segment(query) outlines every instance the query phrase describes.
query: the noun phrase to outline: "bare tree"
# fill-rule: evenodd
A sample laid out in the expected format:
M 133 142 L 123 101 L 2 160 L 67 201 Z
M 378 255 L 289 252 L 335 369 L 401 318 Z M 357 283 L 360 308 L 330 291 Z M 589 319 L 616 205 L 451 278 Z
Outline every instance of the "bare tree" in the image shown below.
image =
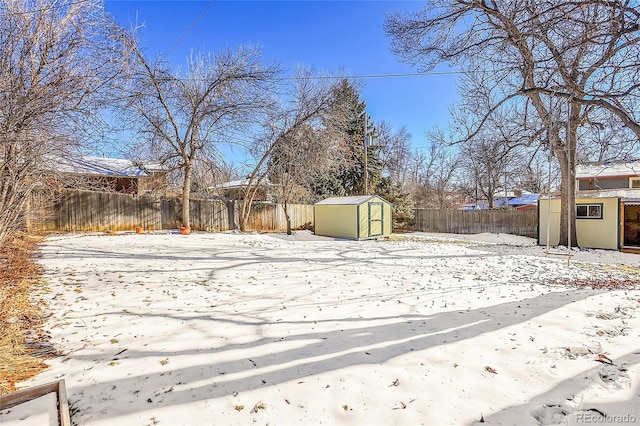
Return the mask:
M 214 160 L 205 160 L 197 162 L 193 170 L 192 185 L 192 193 L 198 193 L 203 196 L 208 196 L 213 194 L 221 195 L 215 192 L 220 190 L 220 186 L 225 183 L 239 178 L 240 174 L 238 166 L 222 158 L 217 158 Z
M 435 130 L 436 135 L 440 134 L 437 138 L 431 139 L 426 150 L 415 150 L 411 166 L 410 191 L 415 204 L 420 208 L 434 208 L 443 209 L 455 207 L 456 202 L 452 197 L 454 190 L 454 182 L 459 162 L 458 157 L 451 146 L 438 140 L 443 136 Z
M 322 118 L 334 101 L 332 84 L 322 80 L 313 79 L 308 70 L 300 70 L 294 84 L 284 96 L 284 101 L 272 108 L 269 115 L 263 125 L 263 135 L 252 148 L 256 161 L 255 165 L 249 175 L 241 210 L 240 230 L 245 231 L 252 204 L 258 190 L 271 174 L 276 178 L 278 186 L 278 198 L 283 204 L 287 221 L 287 232 L 291 233 L 288 206 L 290 201 L 312 175 L 326 167 L 331 157 L 329 151 L 333 141 L 324 125 Z
M 575 167 L 579 128 L 590 123 L 592 115 L 597 111 L 625 125 L 627 132 L 632 132 L 637 140 L 640 136 L 637 105 L 640 67 L 639 21 L 640 12 L 631 0 L 612 1 L 594 0 L 580 2 L 483 0 L 430 0 L 424 9 L 409 17 L 389 16 L 385 30 L 393 37 L 393 49 L 408 62 L 421 65 L 422 69 L 429 69 L 442 62 L 484 71 L 484 85 L 492 91 L 491 103 L 485 114 L 486 119 L 505 105 L 518 104 L 520 109 L 536 116 L 548 137 L 542 140 L 554 154 L 562 173 L 562 225 L 575 220 L 575 212 L 568 202 L 574 199 Z M 568 227 L 561 226 L 560 240 L 576 242 L 574 225 L 572 235 L 568 235 Z M 467 137 L 471 137 L 486 124 L 484 118 Z
M 66 155 L 82 143 L 78 136 L 92 122 L 91 117 L 108 99 L 108 88 L 117 74 L 122 71 L 122 49 L 112 36 L 117 33 L 116 25 L 105 15 L 101 2 L 92 0 L 78 1 L 43 0 L 5 0 L 0 3 L 0 245 L 12 230 L 19 229 L 28 215 L 24 210 L 35 186 L 44 187 L 47 181 L 43 176 L 51 173 L 56 164 L 54 158 Z
M 380 157 L 386 171 L 393 182 L 402 185 L 406 185 L 409 172 L 409 167 L 411 155 L 411 143 L 410 145 L 411 134 L 407 131 L 406 127 L 402 127 L 398 131 L 394 132 L 388 123 L 383 121 L 376 125 L 377 135 L 376 142 L 380 147 Z
M 160 60 L 153 64 L 148 61 L 133 38 L 128 38 L 135 66 L 130 85 L 125 88 L 128 101 L 125 108 L 132 112 L 137 120 L 136 127 L 140 129 L 146 141 L 151 141 L 147 148 L 155 155 L 159 155 L 162 161 L 182 171 L 182 225 L 190 227 L 190 199 L 193 171 L 198 161 L 215 159 L 217 144 L 225 140 L 226 135 L 250 125 L 269 103 L 268 82 L 275 76 L 277 69 L 262 64 L 260 51 L 254 48 L 240 48 L 235 51 L 228 50 L 213 54 L 192 55 L 188 61 L 185 75 L 181 76 L 178 71 L 171 70 Z
M 513 151 L 501 139 L 494 139 L 490 135 L 482 137 L 477 137 L 462 147 L 460 151 L 460 162 L 464 169 L 468 171 L 472 178 L 473 187 L 469 189 L 475 192 L 475 198 L 486 199 L 488 204 L 488 208 L 494 208 L 495 197 L 498 189 L 502 189 L 506 192 L 507 186 L 506 181 L 508 176 L 511 174 L 513 166 Z
M 464 74 L 459 83 L 461 92 L 475 95 L 463 98 L 452 109 L 452 132 L 468 136 L 455 144 L 459 147 L 460 166 L 466 178 L 460 185 L 466 195 L 475 200 L 486 200 L 489 208 L 494 208 L 498 189 L 506 196 L 508 189 L 515 189 L 520 180 L 515 177 L 525 172 L 519 168 L 526 164 L 525 157 L 534 151 L 527 148 L 538 143 L 542 132 L 536 131 L 540 127 L 538 121 L 531 122 L 531 115 L 519 109 L 517 105 L 507 104 L 495 110 L 488 118 L 485 114 L 492 105 L 492 91 L 486 84 L 485 74 L 474 70 Z M 485 121 L 484 125 L 478 128 L 479 121 Z
M 296 129 L 276 147 L 269 160 L 269 179 L 273 186 L 274 197 L 277 202 L 281 203 L 286 217 L 288 236 L 292 233 L 289 203 L 310 201 L 312 196 L 309 190 L 310 179 L 317 173 L 321 173 L 331 166 L 331 159 L 327 154 L 327 140 L 322 138 L 322 131 L 314 128 L 310 125 L 303 125 Z

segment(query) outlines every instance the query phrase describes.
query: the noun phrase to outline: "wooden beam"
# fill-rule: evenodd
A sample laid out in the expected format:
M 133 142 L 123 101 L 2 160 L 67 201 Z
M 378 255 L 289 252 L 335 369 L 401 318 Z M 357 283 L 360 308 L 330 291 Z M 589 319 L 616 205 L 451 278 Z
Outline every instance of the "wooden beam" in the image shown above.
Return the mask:
M 627 246 L 626 248 L 624 245 L 620 251 L 624 253 L 639 254 L 640 254 L 640 247 L 631 247 Z
M 46 395 L 53 392 L 57 393 L 59 426 L 71 426 L 69 407 L 64 379 L 59 381 L 45 384 L 17 391 L 7 395 L 0 396 L 0 410 L 4 410 Z

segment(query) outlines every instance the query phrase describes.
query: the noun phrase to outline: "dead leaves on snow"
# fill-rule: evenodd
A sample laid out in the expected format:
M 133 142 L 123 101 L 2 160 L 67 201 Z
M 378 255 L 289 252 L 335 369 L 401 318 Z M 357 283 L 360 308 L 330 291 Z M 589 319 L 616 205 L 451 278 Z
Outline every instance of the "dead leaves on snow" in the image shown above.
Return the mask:
M 591 288 L 591 289 L 614 290 L 636 289 L 640 287 L 640 280 L 636 278 L 624 278 L 607 277 L 603 278 L 577 278 L 573 279 L 569 278 L 561 279 L 550 282 L 551 285 L 558 285 L 571 287 L 581 289 Z
M 393 408 L 393 410 L 403 409 L 407 409 L 409 404 L 413 403 L 415 400 L 416 399 L 412 399 L 407 403 L 400 401 L 400 402 L 398 407 Z
M 485 366 L 484 369 L 486 371 L 493 374 L 498 374 L 496 370 L 490 366 Z
M 256 403 L 251 411 L 251 413 L 256 413 L 260 410 L 262 410 L 266 409 L 266 408 L 265 404 L 261 401 L 257 403 Z
M 415 402 L 415 399 L 411 399 L 407 402 L 403 401 L 402 400 L 394 404 L 394 406 L 390 409 L 395 410 L 403 410 L 409 408 L 409 405 Z M 253 407 L 250 411 L 250 413 L 255 414 L 259 413 L 262 410 L 266 410 L 267 406 L 263 401 L 258 401 Z M 348 404 L 344 404 L 340 406 L 343 411 L 346 412 L 354 411 L 354 407 Z M 390 383 L 388 387 L 400 387 L 400 380 L 397 378 Z M 237 404 L 233 406 L 235 411 L 239 412 L 245 410 L 245 405 Z M 282 400 L 288 405 L 292 405 L 292 403 L 287 397 Z M 240 395 L 237 391 L 233 391 L 230 396 L 237 397 Z M 304 405 L 296 405 L 300 408 L 304 408 Z M 323 387 L 325 389 L 330 387 L 330 384 Z M 304 381 L 300 381 L 299 384 L 304 383 Z
M 255 404 L 250 412 L 253 413 L 257 413 L 261 410 L 265 410 L 266 409 L 266 405 L 261 401 L 260 401 Z M 239 412 L 243 410 L 244 410 L 245 406 L 240 404 L 236 405 L 235 405 L 234 409 Z
M 597 356 L 597 360 L 596 358 L 595 361 L 600 362 L 604 364 L 611 365 L 615 365 L 611 359 L 605 355 L 603 354 L 598 354 Z

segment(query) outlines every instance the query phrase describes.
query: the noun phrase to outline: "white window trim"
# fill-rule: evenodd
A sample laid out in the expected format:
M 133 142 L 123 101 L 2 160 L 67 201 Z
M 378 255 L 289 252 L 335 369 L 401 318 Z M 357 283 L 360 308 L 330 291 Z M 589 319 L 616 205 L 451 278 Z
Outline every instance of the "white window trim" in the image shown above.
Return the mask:
M 604 217 L 604 211 L 603 213 L 604 208 L 603 203 L 576 203 L 576 219 L 596 220 L 605 218 Z M 598 216 L 579 216 L 577 210 L 578 212 L 578 207 L 586 207 L 586 211 L 588 212 L 589 211 L 589 207 L 593 207 L 591 206 L 595 206 L 599 207 L 599 211 L 600 215 Z
M 640 189 L 640 177 L 630 177 L 629 180 L 629 189 Z M 637 186 L 634 187 L 634 182 Z

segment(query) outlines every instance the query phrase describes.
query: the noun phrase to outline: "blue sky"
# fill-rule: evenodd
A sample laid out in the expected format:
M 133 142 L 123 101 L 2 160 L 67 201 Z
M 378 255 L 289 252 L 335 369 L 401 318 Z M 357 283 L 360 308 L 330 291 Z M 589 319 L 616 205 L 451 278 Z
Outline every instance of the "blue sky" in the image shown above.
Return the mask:
M 266 61 L 277 61 L 288 74 L 293 74 L 299 64 L 311 67 L 320 74 L 337 74 L 364 76 L 416 73 L 416 69 L 402 63 L 389 49 L 390 41 L 383 29 L 385 13 L 414 11 L 423 5 L 421 1 L 372 1 L 358 0 L 344 1 L 216 0 L 179 45 L 170 52 L 168 59 L 174 66 L 184 66 L 190 50 L 208 52 L 250 44 L 261 46 Z M 375 122 L 386 121 L 395 129 L 406 126 L 412 136 L 413 147 L 424 147 L 426 143 L 424 133 L 435 125 L 446 126 L 449 118 L 449 107 L 456 99 L 455 75 L 436 74 L 421 76 L 360 78 L 364 86 L 361 96 L 367 103 L 367 111 Z M 107 0 L 104 7 L 123 25 L 129 27 L 137 23 L 145 23 L 141 34 L 147 53 L 152 57 L 168 52 L 209 5 L 210 1 L 174 1 L 152 0 L 141 1 Z

